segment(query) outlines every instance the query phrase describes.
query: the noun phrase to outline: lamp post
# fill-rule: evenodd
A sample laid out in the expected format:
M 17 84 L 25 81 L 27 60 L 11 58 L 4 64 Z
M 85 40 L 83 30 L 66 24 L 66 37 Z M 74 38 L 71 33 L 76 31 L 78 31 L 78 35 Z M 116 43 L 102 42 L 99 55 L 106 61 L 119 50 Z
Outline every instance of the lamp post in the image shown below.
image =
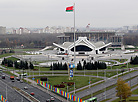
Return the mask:
M 67 86 L 67 94 L 68 92 L 68 84 Z M 67 102 L 68 102 L 68 94 L 67 96 Z
M 74 96 L 75 94 L 75 81 L 74 83 Z
M 84 77 L 85 75 L 85 65 L 84 67 Z
M 118 67 L 117 69 L 117 78 L 118 76 Z
M 105 72 L 104 74 L 105 78 L 105 99 L 106 99 L 106 68 L 104 72 Z
M 40 64 L 39 66 L 39 77 L 40 75 Z
M 137 85 L 138 83 L 138 77 L 137 79 Z
M 8 101 L 7 89 L 7 83 L 6 86 L 6 98 Z
M 97 68 L 97 78 L 98 76 L 98 66 Z

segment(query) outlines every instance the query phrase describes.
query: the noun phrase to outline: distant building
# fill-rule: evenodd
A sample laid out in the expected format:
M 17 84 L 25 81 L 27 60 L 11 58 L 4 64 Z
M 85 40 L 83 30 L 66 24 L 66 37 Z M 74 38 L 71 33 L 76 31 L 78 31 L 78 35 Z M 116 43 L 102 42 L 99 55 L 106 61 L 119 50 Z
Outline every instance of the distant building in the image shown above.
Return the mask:
M 115 47 L 120 47 L 122 42 L 122 37 L 118 35 L 116 35 L 116 32 L 112 32 L 100 31 L 93 31 L 91 32 L 75 32 L 75 38 L 76 38 L 75 40 L 78 40 L 79 37 L 87 37 L 87 40 L 94 42 L 104 41 L 102 42 L 106 43 L 110 43 L 111 42 L 114 48 Z M 58 38 L 58 43 L 61 44 L 65 42 L 74 42 L 74 36 L 74 32 L 65 32 L 64 35 L 57 36 Z
M 98 31 L 94 32 L 75 32 L 76 40 L 80 37 L 88 37 L 86 38 L 90 41 L 98 42 L 96 41 L 103 41 L 107 43 L 109 42 L 110 36 L 114 36 L 115 34 L 115 32 L 107 32 L 101 31 Z M 64 35 L 58 36 L 58 40 L 59 42 L 57 43 L 61 43 L 60 44 L 68 41 L 69 42 L 73 42 L 74 40 L 74 33 L 72 32 L 65 32 Z
M 87 41 L 87 37 L 78 37 L 78 40 L 75 41 L 75 45 L 76 55 L 85 55 L 96 54 L 100 54 L 108 52 L 107 47 L 111 45 L 112 43 L 105 44 L 103 41 L 101 41 L 94 43 L 96 42 L 92 42 L 88 40 Z M 53 43 L 53 46 L 54 44 L 57 48 L 58 46 L 58 50 L 57 54 L 66 54 L 73 55 L 74 53 L 74 42 L 64 42 L 63 44 L 59 44 Z
M 6 34 L 6 27 L 0 26 L 0 34 Z

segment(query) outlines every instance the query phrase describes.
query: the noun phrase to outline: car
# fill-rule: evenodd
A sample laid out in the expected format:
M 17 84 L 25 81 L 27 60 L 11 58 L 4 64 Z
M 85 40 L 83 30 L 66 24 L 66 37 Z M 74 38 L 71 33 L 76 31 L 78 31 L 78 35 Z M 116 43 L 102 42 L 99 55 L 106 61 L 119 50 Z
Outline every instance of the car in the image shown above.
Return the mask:
M 15 78 L 17 79 L 15 80 L 20 81 L 20 78 L 18 77 Z
M 23 88 L 26 90 L 28 90 L 28 87 L 26 86 Z
M 53 102 L 55 100 L 54 97 L 51 97 L 50 101 L 51 99 L 51 102 Z
M 34 96 L 34 92 L 31 92 L 30 95 Z
M 5 79 L 5 75 L 2 75 L 2 79 Z
M 50 99 L 47 99 L 46 102 L 50 102 Z
M 12 80 L 12 82 L 15 82 L 15 80 Z
M 23 83 L 23 80 L 20 80 L 20 83 Z

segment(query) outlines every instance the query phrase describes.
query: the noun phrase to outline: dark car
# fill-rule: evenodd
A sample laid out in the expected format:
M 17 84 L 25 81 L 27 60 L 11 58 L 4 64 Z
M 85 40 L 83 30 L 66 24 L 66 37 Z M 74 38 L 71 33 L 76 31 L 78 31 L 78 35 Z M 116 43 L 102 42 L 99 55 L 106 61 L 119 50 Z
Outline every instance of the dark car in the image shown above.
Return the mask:
M 15 78 L 17 79 L 15 80 L 20 81 L 20 78 L 18 77 Z
M 2 75 L 2 79 L 5 79 L 5 75 Z

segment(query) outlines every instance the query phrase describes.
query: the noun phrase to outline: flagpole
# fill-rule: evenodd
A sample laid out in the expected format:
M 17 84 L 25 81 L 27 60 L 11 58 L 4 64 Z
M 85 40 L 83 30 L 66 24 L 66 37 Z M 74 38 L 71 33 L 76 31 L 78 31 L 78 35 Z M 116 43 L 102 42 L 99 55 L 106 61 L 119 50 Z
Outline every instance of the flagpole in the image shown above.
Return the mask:
M 75 41 L 75 2 L 74 4 L 74 64 L 77 65 L 75 64 L 76 60 L 76 54 Z

